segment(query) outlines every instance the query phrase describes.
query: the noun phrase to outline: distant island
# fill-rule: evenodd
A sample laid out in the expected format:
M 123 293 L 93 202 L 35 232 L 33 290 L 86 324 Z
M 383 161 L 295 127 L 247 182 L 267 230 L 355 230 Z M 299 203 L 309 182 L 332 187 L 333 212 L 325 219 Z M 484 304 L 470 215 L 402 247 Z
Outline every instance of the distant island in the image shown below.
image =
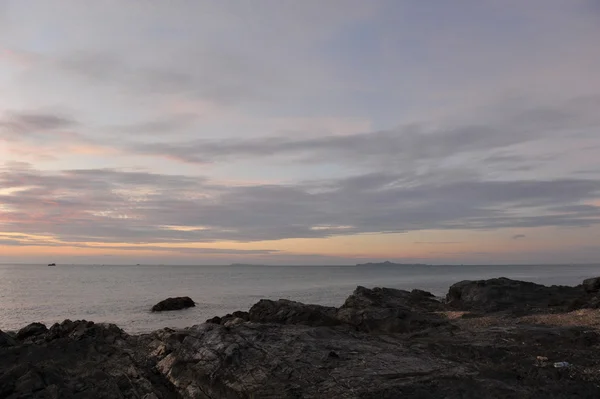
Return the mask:
M 266 265 L 258 264 L 252 264 L 238 263 L 234 263 L 229 265 L 231 267 L 239 267 L 244 266 L 242 267 L 259 266 L 264 266 Z
M 426 264 L 407 264 L 395 263 L 388 261 L 384 261 L 386 262 L 379 262 L 375 263 L 371 262 L 368 263 L 356 264 L 356 266 L 391 266 L 395 267 L 418 266 L 430 266 Z

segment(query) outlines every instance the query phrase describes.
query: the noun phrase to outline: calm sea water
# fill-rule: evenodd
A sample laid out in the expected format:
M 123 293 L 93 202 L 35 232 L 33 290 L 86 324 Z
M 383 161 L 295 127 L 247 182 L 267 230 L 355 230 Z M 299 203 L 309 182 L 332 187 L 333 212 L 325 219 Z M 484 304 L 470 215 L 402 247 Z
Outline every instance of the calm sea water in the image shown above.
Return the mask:
M 248 309 L 261 298 L 277 299 L 282 298 L 317 304 L 339 306 L 358 284 L 369 287 L 381 286 L 405 289 L 420 288 L 441 296 L 445 294 L 452 283 L 462 280 L 498 277 L 502 276 L 545 284 L 577 285 L 585 278 L 600 276 L 600 265 L 550 266 L 424 266 L 420 267 L 286 266 L 117 266 L 59 265 L 55 267 L 37 265 L 0 265 L 0 330 L 15 330 L 35 321 L 51 324 L 66 319 L 84 319 L 99 322 L 111 322 L 132 333 L 149 331 L 165 327 L 184 327 L 200 323 L 213 316 Z M 148 311 L 154 303 L 171 296 L 189 296 L 196 301 L 197 307 L 181 311 L 156 313 Z

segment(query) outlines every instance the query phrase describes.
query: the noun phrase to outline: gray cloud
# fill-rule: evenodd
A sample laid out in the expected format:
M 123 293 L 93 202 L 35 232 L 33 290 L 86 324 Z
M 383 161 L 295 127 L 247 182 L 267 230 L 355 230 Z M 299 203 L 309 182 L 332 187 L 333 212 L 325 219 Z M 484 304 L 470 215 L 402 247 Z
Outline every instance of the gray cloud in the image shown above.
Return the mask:
M 522 234 L 515 234 L 517 235 L 513 235 L 512 238 L 513 240 L 517 240 L 526 238 L 526 235 Z
M 209 163 L 234 160 L 270 157 L 285 157 L 288 161 L 305 162 L 337 162 L 392 166 L 399 166 L 421 162 L 445 159 L 459 155 L 474 154 L 487 164 L 504 164 L 515 171 L 526 171 L 535 167 L 537 161 L 514 153 L 514 146 L 529 144 L 533 148 L 543 140 L 545 145 L 559 138 L 573 138 L 586 135 L 587 129 L 600 127 L 600 119 L 596 111 L 600 103 L 600 97 L 574 98 L 558 106 L 525 107 L 501 118 L 492 118 L 485 123 L 430 129 L 423 125 L 409 125 L 390 130 L 339 136 L 311 136 L 305 137 L 276 136 L 247 139 L 201 140 L 176 143 L 139 143 L 126 145 L 127 150 L 139 154 L 163 156 L 189 163 Z
M 52 113 L 36 112 L 15 112 L 5 114 L 0 120 L 0 134 L 11 135 L 29 135 L 39 133 L 49 132 L 58 130 L 71 128 L 77 125 L 76 121 L 62 115 Z
M 580 204 L 600 197 L 600 180 L 560 179 L 544 181 L 474 181 L 434 179 L 415 182 L 407 175 L 373 174 L 351 178 L 291 185 L 261 185 L 241 187 L 231 187 L 215 184 L 204 178 L 111 170 L 72 170 L 59 173 L 45 173 L 25 168 L 18 169 L 13 166 L 0 174 L 0 188 L 19 189 L 18 193 L 0 195 L 0 200 L 8 210 L 3 212 L 3 230 L 42 234 L 52 234 L 67 242 L 94 241 L 108 243 L 208 242 L 224 240 L 251 241 L 382 232 L 402 232 L 427 229 L 484 229 L 556 226 L 588 226 L 600 223 L 600 208 Z

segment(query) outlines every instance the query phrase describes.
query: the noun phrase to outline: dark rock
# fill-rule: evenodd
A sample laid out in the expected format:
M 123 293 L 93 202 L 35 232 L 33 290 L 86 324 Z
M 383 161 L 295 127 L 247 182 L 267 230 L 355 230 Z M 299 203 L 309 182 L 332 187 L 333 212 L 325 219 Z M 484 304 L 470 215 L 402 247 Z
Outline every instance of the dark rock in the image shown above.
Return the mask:
M 152 311 L 155 312 L 164 311 L 179 310 L 195 306 L 195 302 L 191 298 L 187 297 L 176 297 L 172 298 L 168 298 L 158 303 L 152 307 Z
M 38 372 L 37 373 L 33 368 L 24 375 L 18 379 L 15 385 L 15 390 L 19 392 L 28 393 L 30 394 L 36 391 L 39 391 L 45 388 L 45 384 L 43 379 Z
M 215 324 L 219 324 L 223 325 L 230 324 L 233 320 L 249 321 L 249 313 L 242 311 L 236 311 L 231 314 L 227 314 L 221 317 L 214 317 L 206 321 Z M 240 321 L 236 321 L 237 324 Z
M 8 347 L 16 345 L 16 342 L 13 337 L 6 333 L 1 330 L 0 331 L 0 348 Z
M 444 310 L 444 304 L 437 300 L 433 294 L 422 290 L 415 290 L 409 291 L 387 288 L 377 288 L 369 289 L 359 285 L 352 294 L 346 300 L 343 307 L 358 308 L 376 307 L 387 308 L 408 308 L 415 311 L 427 312 Z
M 249 321 L 249 312 L 241 311 L 234 311 L 232 314 L 233 317 L 238 318 L 239 318 L 245 321 Z
M 61 323 L 54 324 L 48 331 L 46 335 L 46 340 L 49 341 L 56 339 L 67 338 L 74 340 L 79 340 L 87 338 L 96 338 L 101 342 L 105 342 L 112 344 L 118 340 L 122 340 L 128 337 L 126 333 L 114 324 L 100 324 L 84 320 L 74 321 L 66 320 Z
M 217 316 L 215 316 L 210 319 L 207 320 L 206 323 L 219 324 L 221 324 L 221 317 Z
M 275 301 L 263 299 L 251 307 L 248 317 L 248 321 L 262 323 L 299 324 L 313 326 L 332 326 L 342 324 L 336 317 L 336 309 L 332 307 L 328 307 L 319 305 L 308 305 L 293 301 L 282 299 Z
M 165 379 L 154 371 L 153 365 L 148 363 L 148 356 L 134 338 L 128 336 L 115 326 L 83 321 L 66 321 L 60 324 L 56 324 L 44 335 L 30 336 L 23 342 L 18 342 L 13 346 L 0 348 L 0 398 L 12 399 L 23 398 L 84 398 L 140 398 L 152 394 L 161 399 L 175 399 L 181 397 Z M 46 339 L 29 340 L 29 338 L 46 336 Z
M 591 306 L 600 294 L 586 293 L 582 287 L 549 287 L 494 279 L 489 281 L 461 283 L 448 294 L 452 305 L 477 308 L 473 313 L 482 319 L 454 317 L 444 320 L 446 306 L 424 291 L 358 287 L 339 309 L 288 301 L 260 301 L 248 312 L 235 312 L 207 323 L 184 329 L 162 329 L 149 334 L 130 336 L 115 326 L 84 321 L 64 321 L 45 332 L 40 328 L 23 340 L 14 340 L 10 334 L 0 333 L 0 364 L 0 398 L 13 399 L 106 398 L 180 399 L 237 398 L 325 398 L 358 399 L 427 398 L 431 399 L 504 398 L 600 398 L 600 334 L 596 328 L 600 323 L 600 316 L 594 311 L 558 313 L 563 307 L 551 303 L 580 302 L 579 306 Z M 554 314 L 533 314 L 521 311 L 527 299 L 535 306 L 551 306 Z M 512 302 L 518 312 L 487 314 L 486 309 L 505 309 Z M 568 361 L 572 366 L 560 370 L 552 367 L 554 361 Z M 547 297 L 549 292 L 556 294 L 553 302 Z
M 462 281 L 451 286 L 446 298 L 449 306 L 453 308 L 467 310 L 477 310 L 489 312 L 506 310 L 519 311 L 526 309 L 532 310 L 539 309 L 546 309 L 552 307 L 562 307 L 567 308 L 573 301 L 582 295 L 581 287 L 553 286 L 549 287 L 529 282 L 518 281 L 505 278 L 494 278 L 494 279 L 474 281 Z
M 17 339 L 22 340 L 39 335 L 44 334 L 48 331 L 47 327 L 41 323 L 32 323 L 18 331 L 17 335 Z
M 428 312 L 442 309 L 443 305 L 430 294 L 424 291 L 416 290 L 411 292 L 386 288 L 379 288 L 369 289 L 359 286 L 354 292 L 336 312 L 336 318 L 343 323 L 351 325 L 361 331 L 373 333 L 405 333 L 446 324 L 444 320 L 439 316 Z
M 594 293 L 599 291 L 600 289 L 600 277 L 596 277 L 594 278 L 590 278 L 583 281 L 582 285 L 585 291 L 589 293 Z
M 157 370 L 176 386 L 185 387 L 185 398 L 361 398 L 364 394 L 386 388 L 395 395 L 401 386 L 408 384 L 416 376 L 423 380 L 445 379 L 454 376 L 458 377 L 466 374 L 466 370 L 455 363 L 412 350 L 398 340 L 385 340 L 375 336 L 350 334 L 343 329 L 286 324 L 255 324 L 249 323 L 230 329 L 214 324 L 204 324 L 187 329 L 189 336 L 166 356 L 156 358 Z M 334 362 L 335 355 L 322 355 L 331 353 L 344 352 L 344 358 Z

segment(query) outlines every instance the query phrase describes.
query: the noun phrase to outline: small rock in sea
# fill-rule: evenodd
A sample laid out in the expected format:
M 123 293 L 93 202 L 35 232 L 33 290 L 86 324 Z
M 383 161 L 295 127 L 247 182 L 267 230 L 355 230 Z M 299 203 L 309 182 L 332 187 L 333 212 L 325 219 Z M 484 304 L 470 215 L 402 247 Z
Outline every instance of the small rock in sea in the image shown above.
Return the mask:
M 152 307 L 152 311 L 155 312 L 177 310 L 179 310 L 195 306 L 195 302 L 189 297 L 175 297 L 173 298 L 168 298 L 158 303 Z

